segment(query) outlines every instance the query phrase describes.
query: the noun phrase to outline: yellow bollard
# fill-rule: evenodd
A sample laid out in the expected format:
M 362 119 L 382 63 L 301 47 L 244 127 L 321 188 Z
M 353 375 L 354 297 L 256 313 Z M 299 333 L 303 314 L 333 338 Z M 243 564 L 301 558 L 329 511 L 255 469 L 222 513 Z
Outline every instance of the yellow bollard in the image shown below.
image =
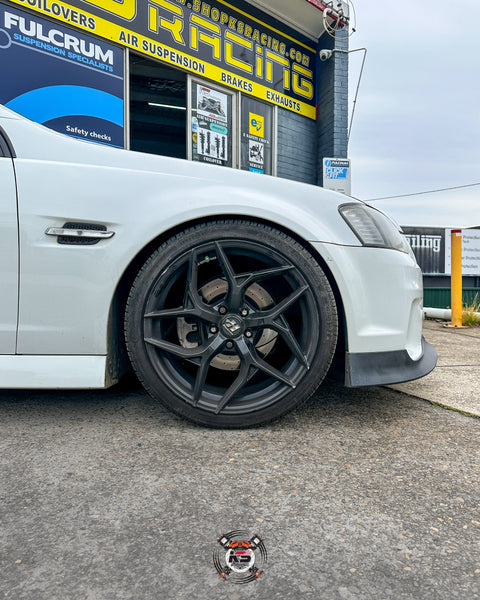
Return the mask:
M 452 310 L 451 323 L 447 326 L 452 327 L 462 327 L 462 311 L 463 307 L 462 298 L 462 230 L 452 230 L 451 233 L 451 312 Z

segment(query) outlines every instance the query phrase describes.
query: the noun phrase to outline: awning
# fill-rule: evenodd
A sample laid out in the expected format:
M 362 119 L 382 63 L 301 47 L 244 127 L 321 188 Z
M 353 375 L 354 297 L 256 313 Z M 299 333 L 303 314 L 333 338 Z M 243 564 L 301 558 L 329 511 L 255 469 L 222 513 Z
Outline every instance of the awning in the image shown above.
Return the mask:
M 274 17 L 286 23 L 313 40 L 317 40 L 321 35 L 325 33 L 323 9 L 328 8 L 328 14 L 329 24 L 343 15 L 347 21 L 349 17 L 349 7 L 347 2 L 343 0 L 262 0 L 247 0 L 248 3 L 260 9 Z

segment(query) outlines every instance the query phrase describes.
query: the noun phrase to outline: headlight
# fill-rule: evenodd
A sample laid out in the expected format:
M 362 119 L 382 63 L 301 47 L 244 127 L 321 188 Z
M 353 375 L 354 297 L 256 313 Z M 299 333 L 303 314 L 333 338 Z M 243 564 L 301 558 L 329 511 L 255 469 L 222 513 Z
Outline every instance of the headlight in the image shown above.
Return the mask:
M 410 246 L 401 232 L 389 218 L 381 212 L 367 205 L 354 203 L 356 204 L 344 204 L 339 207 L 339 211 L 341 215 L 364 246 L 379 247 L 394 249 L 410 254 Z

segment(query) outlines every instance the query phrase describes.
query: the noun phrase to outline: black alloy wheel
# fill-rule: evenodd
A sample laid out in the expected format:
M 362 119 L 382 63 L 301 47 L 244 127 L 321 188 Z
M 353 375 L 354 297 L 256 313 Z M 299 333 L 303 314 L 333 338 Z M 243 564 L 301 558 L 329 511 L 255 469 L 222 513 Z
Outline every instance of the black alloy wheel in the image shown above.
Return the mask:
M 203 425 L 230 428 L 251 426 L 267 422 L 284 414 L 309 397 L 325 377 L 335 350 L 338 323 L 335 300 L 327 278 L 318 263 L 301 245 L 280 231 L 257 223 L 233 220 L 212 222 L 188 229 L 166 242 L 153 254 L 140 271 L 131 289 L 125 317 L 126 341 L 132 365 L 148 392 L 177 414 Z

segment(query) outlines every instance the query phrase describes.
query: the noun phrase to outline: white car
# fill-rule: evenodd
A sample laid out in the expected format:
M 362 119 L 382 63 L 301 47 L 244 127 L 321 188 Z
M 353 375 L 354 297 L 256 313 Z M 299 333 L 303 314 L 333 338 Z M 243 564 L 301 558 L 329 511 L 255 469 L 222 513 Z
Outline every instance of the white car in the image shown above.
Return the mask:
M 4 388 L 102 388 L 114 384 L 131 365 L 147 390 L 172 411 L 199 424 L 220 427 L 241 427 L 263 423 L 286 413 L 313 393 L 328 371 L 334 358 L 341 363 L 347 387 L 384 384 L 419 378 L 434 368 L 437 353 L 422 338 L 422 276 L 407 242 L 388 217 L 361 202 L 317 187 L 230 169 L 111 148 L 58 134 L 0 106 L 0 385 Z

